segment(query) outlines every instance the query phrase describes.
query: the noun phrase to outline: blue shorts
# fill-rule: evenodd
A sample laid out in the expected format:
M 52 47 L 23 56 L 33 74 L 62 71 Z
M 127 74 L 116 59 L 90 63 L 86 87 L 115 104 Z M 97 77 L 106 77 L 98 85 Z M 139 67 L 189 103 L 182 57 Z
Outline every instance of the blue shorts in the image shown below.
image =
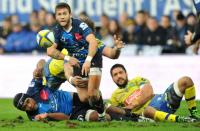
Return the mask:
M 46 79 L 46 84 L 49 88 L 57 90 L 61 85 L 63 83 L 67 80 L 65 79 L 63 79 L 52 75 L 49 70 L 49 66 L 50 60 L 45 64 L 44 69 L 44 75 Z
M 158 110 L 173 114 L 173 112 L 174 114 L 179 107 L 182 99 L 182 97 L 178 96 L 175 92 L 174 87 L 173 85 L 175 84 L 171 84 L 163 94 L 156 94 L 151 101 L 149 105 L 149 106 L 153 107 Z

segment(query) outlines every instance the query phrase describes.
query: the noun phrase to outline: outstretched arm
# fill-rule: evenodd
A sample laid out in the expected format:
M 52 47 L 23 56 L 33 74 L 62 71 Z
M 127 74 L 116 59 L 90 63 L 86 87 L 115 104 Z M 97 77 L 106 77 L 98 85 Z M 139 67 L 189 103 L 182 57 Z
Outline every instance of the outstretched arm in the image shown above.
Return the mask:
M 106 46 L 103 50 L 102 54 L 107 57 L 112 59 L 116 59 L 120 57 L 119 56 L 121 52 L 121 48 L 125 47 L 124 46 L 124 44 L 120 37 L 117 37 L 115 34 L 113 40 L 114 38 L 114 44 L 115 46 L 113 48 Z
M 44 114 L 39 114 L 35 116 L 35 120 L 38 120 L 39 121 L 47 118 L 55 120 L 68 120 L 70 117 L 69 116 L 64 114 L 65 113 L 42 113 Z

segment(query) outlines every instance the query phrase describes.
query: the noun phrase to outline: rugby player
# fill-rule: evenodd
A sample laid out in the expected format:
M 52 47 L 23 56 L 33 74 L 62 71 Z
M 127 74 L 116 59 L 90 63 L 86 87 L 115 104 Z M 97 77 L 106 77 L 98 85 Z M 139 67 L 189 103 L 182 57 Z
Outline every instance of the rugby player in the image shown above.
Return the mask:
M 155 94 L 153 93 L 153 89 L 150 83 L 147 79 L 141 77 L 137 77 L 131 80 L 128 80 L 128 75 L 125 68 L 122 64 L 117 64 L 113 65 L 110 71 L 113 80 L 118 86 L 118 88 L 114 91 L 110 100 L 110 104 L 114 106 L 120 106 L 126 109 L 131 109 L 132 113 L 143 115 L 146 117 L 153 119 L 157 121 L 161 121 L 182 122 L 193 122 L 197 120 L 200 120 L 200 115 L 197 110 L 195 99 L 195 89 L 194 84 L 190 77 L 185 76 L 180 78 L 179 80 L 171 84 L 163 94 Z M 188 109 L 191 115 L 190 117 L 186 117 L 178 116 L 174 114 L 179 107 L 183 96 L 184 96 L 188 106 Z
M 89 121 L 99 121 L 98 112 L 92 109 L 88 102 L 81 102 L 77 93 L 70 92 L 59 90 L 54 90 L 43 85 L 42 72 L 45 62 L 45 60 L 40 60 L 37 65 L 37 67 L 34 71 L 33 75 L 34 77 L 32 80 L 26 93 L 19 93 L 14 97 L 13 102 L 14 106 L 18 109 L 24 111 L 26 111 L 27 115 L 30 120 L 41 120 L 45 119 L 50 120 L 68 120 L 68 119 L 84 121 L 84 120 Z M 109 115 L 107 118 L 109 119 Z
M 98 44 L 96 40 L 95 36 L 92 31 L 88 26 L 88 25 L 81 21 L 77 19 L 72 18 L 70 6 L 66 3 L 60 3 L 56 5 L 55 9 L 55 13 L 56 19 L 58 23 L 53 30 L 55 38 L 55 42 L 51 47 L 47 48 L 47 54 L 52 58 L 64 60 L 68 62 L 71 62 L 70 56 L 72 56 L 79 60 L 74 62 L 77 67 L 80 65 L 80 69 L 78 67 L 74 73 L 75 77 L 77 75 L 88 76 L 88 99 L 91 106 L 96 107 L 100 115 L 104 112 L 104 106 L 101 101 L 101 97 L 99 92 L 99 88 L 101 79 L 102 57 L 100 50 L 98 50 Z M 68 52 L 70 54 L 67 56 L 61 53 L 61 50 L 65 48 Z

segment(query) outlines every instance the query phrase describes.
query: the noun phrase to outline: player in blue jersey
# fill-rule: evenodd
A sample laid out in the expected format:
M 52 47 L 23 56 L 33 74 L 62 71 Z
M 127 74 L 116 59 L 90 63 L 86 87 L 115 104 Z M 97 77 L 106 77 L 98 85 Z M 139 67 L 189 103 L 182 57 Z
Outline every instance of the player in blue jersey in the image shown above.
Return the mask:
M 45 62 L 45 60 L 40 60 L 37 65 L 37 67 L 34 71 L 33 75 L 34 77 L 30 84 L 28 89 L 26 93 L 18 93 L 14 98 L 13 103 L 16 108 L 23 111 L 26 111 L 27 115 L 30 120 L 45 120 L 43 119 L 52 120 L 66 120 L 71 119 L 69 120 L 92 121 L 97 121 L 101 120 L 98 115 L 98 112 L 92 109 L 88 102 L 82 102 L 79 97 L 80 96 L 76 93 L 63 91 L 59 90 L 55 90 L 44 86 L 42 83 L 43 82 L 42 78 L 43 74 L 42 73 Z M 152 121 L 147 118 L 142 117 L 138 117 L 125 112 L 124 110 L 116 107 L 112 107 L 113 110 L 113 108 L 119 113 L 110 112 L 111 107 L 108 107 L 107 110 L 109 114 L 106 115 L 106 120 L 112 120 L 110 119 L 116 120 L 137 121 L 135 122 Z
M 187 31 L 187 35 L 185 35 L 185 42 L 188 46 L 193 45 L 194 45 L 193 52 L 197 54 L 200 46 L 200 20 L 199 22 L 200 16 L 200 0 L 193 0 L 194 5 L 196 9 L 198 18 L 198 22 L 195 28 L 195 31 L 192 33 L 191 31 Z
M 58 23 L 59 24 L 55 26 L 54 30 L 55 42 L 52 46 L 47 49 L 47 54 L 53 58 L 58 59 L 64 60 L 70 63 L 74 63 L 74 65 L 78 67 L 80 66 L 80 71 L 75 70 L 74 75 L 78 75 L 87 76 L 89 75 L 88 84 L 88 93 L 89 99 L 88 97 L 89 102 L 92 106 L 97 108 L 97 110 L 101 115 L 104 111 L 104 107 L 101 101 L 101 97 L 99 92 L 99 88 L 101 79 L 102 57 L 100 50 L 98 50 L 98 44 L 94 34 L 87 24 L 77 19 L 72 18 L 70 6 L 66 3 L 60 3 L 56 5 L 55 11 L 56 19 Z M 66 56 L 60 52 L 63 48 L 67 49 L 69 56 Z M 70 56 L 72 56 L 79 60 L 77 61 L 72 61 Z

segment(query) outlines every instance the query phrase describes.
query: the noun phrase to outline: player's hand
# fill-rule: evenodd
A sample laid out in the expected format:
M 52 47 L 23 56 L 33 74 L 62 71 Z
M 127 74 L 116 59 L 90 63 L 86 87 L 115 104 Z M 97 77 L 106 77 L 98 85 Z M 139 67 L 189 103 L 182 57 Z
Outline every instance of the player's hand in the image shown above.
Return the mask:
M 187 31 L 187 35 L 184 36 L 184 40 L 187 46 L 188 44 L 188 46 L 192 45 L 192 32 L 191 31 Z
M 119 36 L 115 35 L 114 35 L 113 39 L 114 37 L 114 44 L 117 49 L 120 49 L 124 47 L 124 43 Z
M 85 61 L 82 67 L 81 74 L 82 72 L 82 75 L 88 76 L 89 70 L 90 72 L 91 62 L 87 61 Z
M 87 88 L 88 84 L 88 79 L 83 79 L 83 78 L 79 76 L 75 76 L 74 78 L 73 76 L 72 82 L 74 86 L 81 88 Z
M 198 54 L 199 49 L 200 45 L 200 39 L 198 40 L 197 40 L 194 46 L 193 51 L 195 54 Z
M 47 118 L 48 114 L 46 113 L 42 113 L 44 114 L 39 114 L 35 116 L 35 120 L 39 121 L 44 119 Z
M 70 57 L 69 61 L 68 61 L 71 66 L 75 66 L 80 67 L 79 60 L 73 57 Z

